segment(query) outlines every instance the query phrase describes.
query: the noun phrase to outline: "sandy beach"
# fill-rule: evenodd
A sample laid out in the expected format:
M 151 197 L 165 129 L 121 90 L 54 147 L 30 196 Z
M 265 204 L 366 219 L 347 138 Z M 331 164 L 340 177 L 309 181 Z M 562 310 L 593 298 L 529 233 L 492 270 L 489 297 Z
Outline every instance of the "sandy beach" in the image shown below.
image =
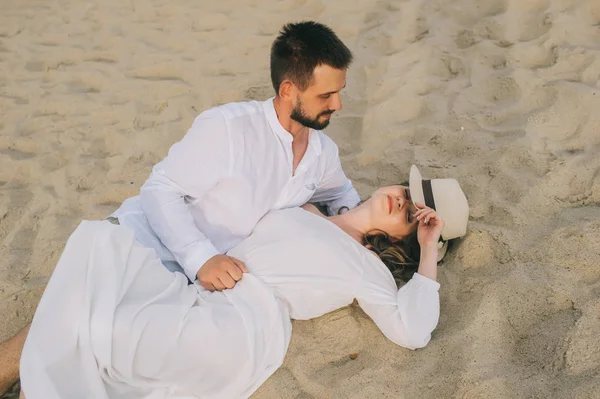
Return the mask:
M 311 321 L 295 322 L 292 342 L 284 365 L 253 395 L 253 399 L 372 398 L 600 398 L 600 0 L 416 0 L 347 2 L 342 0 L 246 1 L 137 0 L 93 2 L 68 0 L 53 1 L 0 2 L 0 342 L 10 337 L 30 321 L 67 238 L 82 219 L 104 218 L 126 198 L 137 194 L 153 167 L 184 134 L 197 114 L 219 103 L 273 97 L 269 74 L 269 48 L 283 23 L 311 19 L 330 25 L 356 56 L 342 97 L 344 106 L 324 132 L 337 142 L 345 171 L 364 199 L 377 187 L 406 181 L 410 165 L 417 164 L 425 177 L 453 177 L 460 181 L 472 207 L 468 235 L 457 243 L 439 268 L 441 319 L 428 347 L 413 352 L 390 343 L 356 304 Z

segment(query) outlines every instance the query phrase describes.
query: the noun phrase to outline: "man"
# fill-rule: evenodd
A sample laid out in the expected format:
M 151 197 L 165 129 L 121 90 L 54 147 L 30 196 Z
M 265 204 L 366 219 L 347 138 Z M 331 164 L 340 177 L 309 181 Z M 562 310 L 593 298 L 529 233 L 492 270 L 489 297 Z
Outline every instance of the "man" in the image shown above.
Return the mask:
M 342 108 L 340 92 L 346 85 L 346 71 L 352 61 L 352 53 L 328 27 L 314 22 L 303 22 L 285 26 L 273 44 L 271 51 L 271 77 L 276 96 L 264 102 L 232 103 L 208 110 L 199 115 L 183 139 L 172 146 L 166 158 L 155 166 L 150 176 L 141 189 L 140 195 L 129 200 L 113 215 L 121 224 L 134 228 L 139 241 L 156 249 L 159 256 L 171 270 L 182 269 L 191 281 L 196 280 L 209 291 L 232 288 L 246 270 L 241 261 L 223 254 L 249 235 L 259 219 L 271 210 L 299 206 L 309 201 L 325 204 L 331 214 L 355 207 L 360 199 L 341 167 L 337 146 L 319 130 L 328 126 L 332 114 Z
M 199 115 L 183 139 L 172 146 L 166 158 L 156 165 L 138 196 L 129 199 L 108 219 L 132 228 L 141 244 L 154 248 L 165 265 L 172 270 L 183 270 L 191 281 L 197 281 L 208 290 L 221 290 L 233 287 L 246 270 L 242 262 L 224 254 L 250 234 L 258 220 L 271 210 L 297 206 L 310 202 L 325 205 L 331 215 L 356 207 L 361 199 L 342 170 L 337 147 L 332 140 L 320 131 L 328 126 L 332 114 L 342 108 L 340 92 L 346 85 L 346 71 L 352 61 L 352 54 L 331 29 L 314 21 L 285 25 L 271 48 L 271 77 L 276 96 L 263 102 L 232 103 L 208 110 Z M 28 327 L 0 346 L 0 395 L 15 382 L 18 375 L 18 361 L 27 333 Z

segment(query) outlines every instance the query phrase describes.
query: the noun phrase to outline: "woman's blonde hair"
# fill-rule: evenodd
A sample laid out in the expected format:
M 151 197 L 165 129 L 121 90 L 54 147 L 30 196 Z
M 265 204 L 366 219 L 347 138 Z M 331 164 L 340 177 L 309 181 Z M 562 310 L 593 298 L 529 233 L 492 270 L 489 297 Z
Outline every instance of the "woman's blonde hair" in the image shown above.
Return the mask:
M 365 234 L 363 245 L 377 254 L 382 261 L 389 269 L 397 283 L 406 282 L 411 279 L 413 275 L 418 269 L 420 258 L 420 247 L 418 243 L 416 232 L 401 240 L 393 241 L 387 233 L 380 231 L 373 231 Z

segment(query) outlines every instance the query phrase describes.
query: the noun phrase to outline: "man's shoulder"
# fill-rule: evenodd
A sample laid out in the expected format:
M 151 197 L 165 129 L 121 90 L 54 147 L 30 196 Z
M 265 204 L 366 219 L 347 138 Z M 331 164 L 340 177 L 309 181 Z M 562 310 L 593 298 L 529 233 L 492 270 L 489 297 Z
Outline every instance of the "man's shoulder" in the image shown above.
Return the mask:
M 264 102 L 252 100 L 254 101 L 246 101 L 232 102 L 215 106 L 201 113 L 199 117 L 213 117 L 218 115 L 228 120 L 230 120 L 242 117 L 250 117 L 262 114 L 263 112 Z

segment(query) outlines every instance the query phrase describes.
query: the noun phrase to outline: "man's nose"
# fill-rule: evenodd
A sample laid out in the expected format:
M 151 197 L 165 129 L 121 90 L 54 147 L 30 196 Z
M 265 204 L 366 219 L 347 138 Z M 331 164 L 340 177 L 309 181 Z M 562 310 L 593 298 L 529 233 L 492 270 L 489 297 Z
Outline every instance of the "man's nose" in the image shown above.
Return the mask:
M 342 105 L 340 93 L 336 93 L 330 97 L 330 102 L 327 107 L 331 110 L 338 111 L 342 109 Z

